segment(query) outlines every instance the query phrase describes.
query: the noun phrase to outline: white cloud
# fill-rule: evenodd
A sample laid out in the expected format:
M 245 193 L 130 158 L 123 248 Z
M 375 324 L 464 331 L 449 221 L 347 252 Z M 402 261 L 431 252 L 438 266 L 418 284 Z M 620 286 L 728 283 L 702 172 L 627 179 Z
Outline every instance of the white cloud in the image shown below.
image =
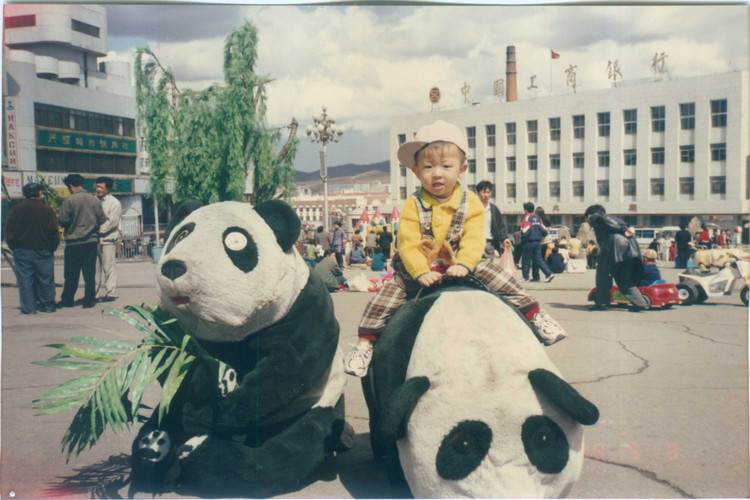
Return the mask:
M 471 87 L 472 100 L 491 103 L 494 80 L 505 77 L 505 49 L 510 43 L 516 46 L 519 98 L 527 98 L 532 74 L 541 94 L 566 92 L 564 69 L 576 64 L 579 91 L 608 88 L 607 61 L 617 59 L 625 80 L 652 79 L 651 58 L 655 52 L 667 52 L 667 67 L 673 79 L 748 68 L 748 18 L 746 6 L 494 6 L 480 7 L 446 6 L 286 6 L 229 8 L 218 6 L 184 10 L 186 24 L 150 22 L 153 31 L 162 26 L 164 34 L 139 28 L 138 36 L 146 38 L 163 63 L 172 68 L 181 87 L 199 89 L 222 80 L 223 40 L 230 32 L 224 13 L 230 13 L 236 28 L 247 18 L 257 26 L 259 40 L 256 73 L 276 79 L 267 86 L 269 123 L 282 126 L 296 116 L 303 130 L 323 104 L 349 132 L 346 136 L 352 143 L 376 136 L 380 148 L 362 144 L 359 150 L 375 157 L 343 160 L 364 163 L 385 159 L 389 152 L 383 148 L 391 116 L 429 111 L 428 90 L 435 85 L 442 90 L 441 109 L 463 106 L 460 89 L 466 81 Z M 207 21 L 191 40 L 188 35 L 192 24 L 203 17 Z M 559 60 L 550 61 L 550 48 L 562 54 Z M 162 6 L 161 17 L 166 20 L 172 6 Z M 134 6 L 117 11 L 137 13 L 140 7 Z M 111 29 L 110 33 L 129 33 L 124 29 Z M 357 148 L 336 146 L 341 151 Z

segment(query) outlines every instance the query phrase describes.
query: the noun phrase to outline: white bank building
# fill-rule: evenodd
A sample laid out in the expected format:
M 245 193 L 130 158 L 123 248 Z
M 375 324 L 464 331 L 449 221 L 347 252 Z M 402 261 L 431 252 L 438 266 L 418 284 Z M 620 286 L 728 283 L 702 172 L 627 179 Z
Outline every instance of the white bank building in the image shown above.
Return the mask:
M 131 81 L 131 65 L 125 62 L 98 61 L 107 54 L 106 38 L 107 34 L 106 13 L 104 6 L 44 4 L 30 5 L 6 4 L 4 8 L 3 81 L 3 179 L 11 198 L 22 198 L 21 187 L 26 183 L 40 178 L 66 195 L 63 179 L 69 173 L 80 173 L 85 179 L 84 187 L 92 193 L 95 178 L 106 175 L 115 179 L 113 194 L 121 201 L 123 208 L 123 231 L 126 236 L 136 236 L 142 232 L 143 195 L 148 189 L 148 176 L 140 175 L 141 165 L 135 128 L 135 89 Z
M 442 110 L 394 118 L 391 122 L 390 152 L 393 201 L 399 207 L 418 186 L 417 178 L 397 160 L 396 152 L 400 143 L 411 139 L 419 127 L 439 119 L 453 123 L 465 130 L 469 144 L 469 169 L 462 182 L 472 190 L 479 181 L 487 180 L 495 184 L 494 201 L 505 216 L 505 222 L 512 229 L 520 223 L 523 202 L 530 201 L 544 208 L 552 223 L 577 228 L 587 206 L 599 203 L 631 224 L 642 227 L 660 227 L 688 222 L 693 216 L 730 228 L 747 222 L 750 208 L 750 112 L 748 71 L 682 79 L 624 84 L 608 89 Z

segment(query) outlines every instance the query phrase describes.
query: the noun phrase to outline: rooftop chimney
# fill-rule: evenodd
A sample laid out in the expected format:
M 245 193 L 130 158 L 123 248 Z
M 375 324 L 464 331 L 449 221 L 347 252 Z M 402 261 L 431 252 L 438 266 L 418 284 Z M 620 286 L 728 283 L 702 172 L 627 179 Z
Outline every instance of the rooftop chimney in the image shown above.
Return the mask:
M 507 46 L 506 49 L 506 102 L 517 101 L 517 90 L 516 69 L 515 46 Z

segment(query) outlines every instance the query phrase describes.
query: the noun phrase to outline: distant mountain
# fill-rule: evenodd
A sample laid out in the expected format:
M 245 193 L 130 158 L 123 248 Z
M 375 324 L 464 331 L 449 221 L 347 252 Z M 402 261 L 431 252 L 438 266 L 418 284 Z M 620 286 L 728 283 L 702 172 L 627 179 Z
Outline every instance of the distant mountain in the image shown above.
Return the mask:
M 390 169 L 390 163 L 388 160 L 380 162 L 365 165 L 351 164 L 352 163 L 332 167 L 328 167 L 328 175 L 329 179 L 354 177 L 364 173 L 376 171 L 389 173 Z M 319 170 L 308 172 L 303 172 L 296 169 L 294 177 L 296 183 L 302 183 L 320 180 L 320 174 Z

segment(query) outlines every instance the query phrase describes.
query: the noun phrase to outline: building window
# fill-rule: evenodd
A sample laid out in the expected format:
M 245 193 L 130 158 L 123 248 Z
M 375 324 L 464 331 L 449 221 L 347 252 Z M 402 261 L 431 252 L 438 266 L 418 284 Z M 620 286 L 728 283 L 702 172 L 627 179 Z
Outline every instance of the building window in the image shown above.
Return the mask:
M 598 135 L 601 137 L 606 137 L 610 136 L 610 112 L 603 112 L 601 113 L 597 113 L 598 129 Z
M 573 123 L 573 128 L 574 138 L 585 138 L 585 115 L 575 115 L 572 117 Z
M 651 178 L 650 181 L 651 191 L 651 195 L 659 196 L 664 195 L 664 178 Z
M 510 156 L 506 158 L 507 171 L 516 171 L 516 157 L 514 156 Z
M 598 162 L 598 166 L 601 167 L 609 167 L 610 165 L 610 152 L 608 151 L 598 151 L 597 154 Z
M 681 130 L 691 130 L 695 129 L 695 103 L 680 103 Z
M 527 158 L 528 166 L 528 170 L 537 170 L 538 166 L 538 164 L 537 155 L 528 155 Z
M 467 127 L 466 130 L 467 139 L 469 148 L 475 148 L 476 146 L 476 127 Z
M 711 115 L 712 127 L 726 127 L 727 123 L 727 99 L 722 99 L 718 100 L 710 100 L 711 108 Z
M 400 199 L 404 200 L 407 196 L 406 189 L 406 187 L 400 187 L 399 190 L 400 195 Z
M 584 168 L 584 153 L 580 152 L 582 153 L 574 153 L 572 154 L 573 162 L 573 167 L 576 168 Z
M 492 125 L 486 125 L 485 127 L 486 131 L 487 145 L 489 147 L 494 147 L 495 145 L 495 137 L 496 133 L 495 126 L 494 124 Z
M 624 164 L 627 165 L 631 166 L 636 165 L 637 161 L 637 157 L 636 150 L 634 149 L 628 149 L 623 151 L 624 155 Z
M 468 169 L 469 173 L 476 173 L 476 160 L 474 159 L 469 159 L 468 162 Z
M 494 173 L 496 170 L 496 159 L 494 158 L 489 158 L 485 161 L 487 161 L 487 172 L 490 173 Z
M 407 174 L 405 165 L 399 164 L 400 172 L 401 177 L 406 177 Z
M 624 130 L 625 134 L 637 134 L 637 110 L 635 109 L 623 110 L 624 118 Z
M 512 145 L 516 144 L 516 126 L 515 122 L 506 123 L 506 137 L 508 145 Z
M 623 182 L 623 194 L 626 196 L 636 196 L 636 179 L 624 179 Z
M 607 180 L 598 180 L 597 183 L 597 192 L 598 196 L 607 197 L 609 196 L 609 181 Z
M 666 225 L 666 216 L 662 215 L 651 215 L 649 218 L 651 227 L 662 227 Z
M 694 177 L 682 177 L 679 179 L 680 189 L 680 194 L 690 195 L 694 195 Z
M 127 137 L 135 137 L 135 119 L 84 111 L 34 102 L 35 125 L 39 126 L 60 128 L 88 132 L 112 134 Z
M 550 182 L 549 185 L 549 196 L 552 197 L 559 198 L 560 194 L 560 183 L 556 181 L 554 182 Z
M 17 28 L 28 27 L 36 26 L 35 15 L 26 15 L 6 17 L 4 19 L 4 28 L 7 29 Z
M 711 161 L 726 161 L 726 143 L 713 143 L 710 145 L 711 155 Z
M 529 198 L 537 198 L 538 194 L 537 182 L 530 182 L 528 183 L 527 184 L 527 193 Z
M 100 34 L 100 28 L 71 18 L 71 26 L 72 30 L 78 32 L 97 38 L 99 38 Z
M 680 163 L 694 163 L 695 157 L 694 145 L 681 145 L 680 148 Z
M 726 176 L 711 176 L 710 179 L 710 189 L 712 194 L 726 194 Z
M 664 147 L 655 147 L 651 149 L 651 160 L 652 164 L 658 164 L 663 165 L 665 162 L 665 151 Z
M 578 197 L 583 197 L 584 195 L 584 181 L 574 181 L 573 180 L 572 185 L 573 196 Z
M 516 184 L 514 183 L 507 183 L 506 186 L 506 197 L 511 199 L 515 199 L 516 197 Z
M 560 117 L 554 118 L 549 118 L 550 138 L 551 141 L 560 141 L 561 134 L 560 125 Z
M 665 106 L 652 106 L 651 109 L 652 132 L 663 132 L 665 129 Z
M 525 123 L 527 123 L 528 143 L 538 143 L 538 124 L 537 120 L 530 120 Z
M 401 145 L 406 142 L 406 134 L 398 134 L 398 144 Z
M 550 169 L 560 169 L 560 154 L 551 154 L 549 155 L 550 161 Z

